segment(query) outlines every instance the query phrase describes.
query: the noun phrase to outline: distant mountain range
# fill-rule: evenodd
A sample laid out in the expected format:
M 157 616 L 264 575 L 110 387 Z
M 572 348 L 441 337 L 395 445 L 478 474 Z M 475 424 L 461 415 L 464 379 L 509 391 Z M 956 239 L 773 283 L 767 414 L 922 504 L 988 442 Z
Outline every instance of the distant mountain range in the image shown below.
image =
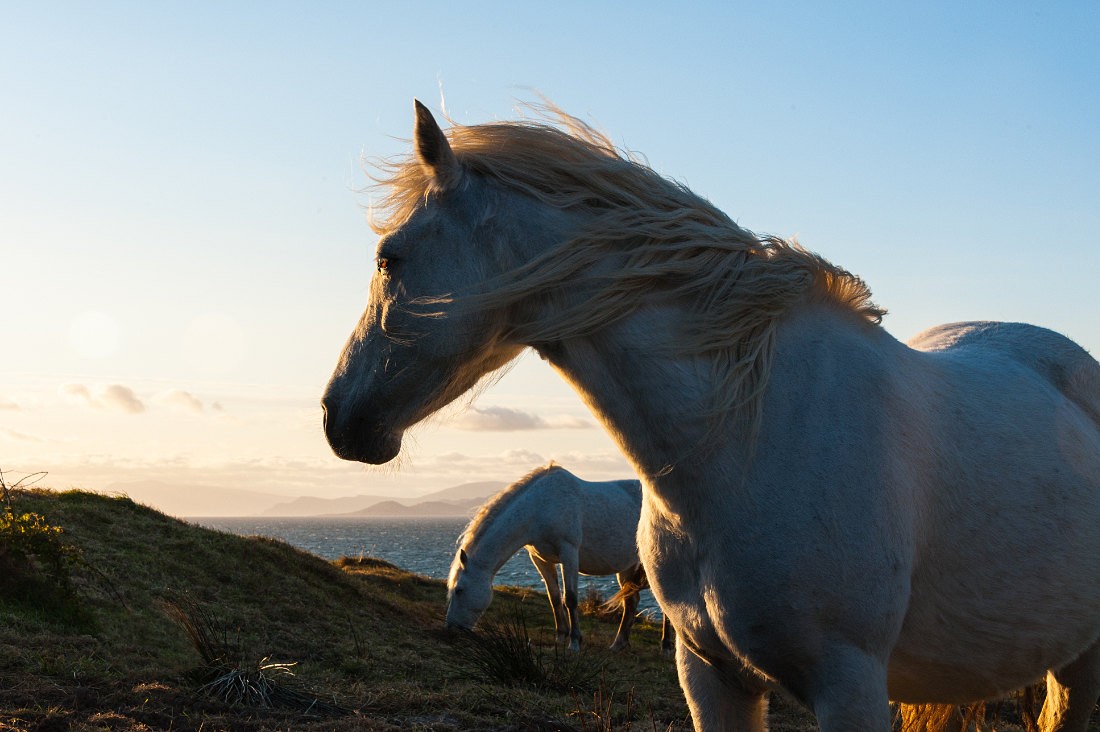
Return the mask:
M 153 480 L 112 483 L 99 492 L 110 495 L 126 495 L 136 502 L 148 505 L 170 515 L 180 517 L 203 516 L 243 516 L 260 515 L 263 511 L 280 502 L 287 500 L 287 496 L 240 489 L 198 486 Z
M 399 501 L 392 497 L 367 495 L 329 499 L 312 497 L 301 497 L 288 502 L 278 504 L 263 512 L 265 516 L 323 516 L 342 515 L 381 516 L 467 516 L 489 497 L 504 487 L 506 483 L 495 481 L 482 481 L 462 484 L 428 494 L 409 501 Z
M 468 517 L 489 497 L 508 484 L 498 481 L 487 481 L 466 483 L 408 500 L 398 500 L 391 496 L 365 495 L 337 498 L 322 498 L 306 496 L 291 499 L 286 496 L 239 489 L 198 486 L 150 480 L 111 484 L 101 493 L 126 495 L 137 502 L 149 505 L 171 515 L 181 517 L 226 516 L 267 516 L 294 517 L 347 515 L 352 516 L 407 517 Z
M 457 502 L 435 501 L 423 501 L 406 505 L 393 500 L 387 500 L 370 506 L 359 511 L 336 515 L 341 516 L 396 517 L 465 517 L 472 516 L 480 505 L 484 502 L 484 498 Z

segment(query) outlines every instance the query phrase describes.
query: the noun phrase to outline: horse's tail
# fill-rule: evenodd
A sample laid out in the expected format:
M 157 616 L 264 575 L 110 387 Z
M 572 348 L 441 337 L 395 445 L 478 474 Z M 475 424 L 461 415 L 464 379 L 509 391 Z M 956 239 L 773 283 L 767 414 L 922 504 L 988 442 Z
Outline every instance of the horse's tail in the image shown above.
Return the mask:
M 640 583 L 629 581 L 625 581 L 618 592 L 606 601 L 601 607 L 606 610 L 617 610 L 624 607 L 628 598 L 636 595 L 648 585 L 644 582 Z
M 989 729 L 986 725 L 987 702 L 976 702 L 971 704 L 962 706 L 941 704 L 899 704 L 894 727 L 902 732 L 960 732 L 970 729 L 972 724 L 975 730 Z M 1015 694 L 1016 711 L 1024 729 L 1028 732 L 1039 732 L 1038 717 L 1042 699 L 1042 685 L 1038 684 L 1024 688 Z M 998 715 L 994 713 L 994 724 Z
M 985 720 L 985 702 L 980 702 L 964 706 L 941 704 L 899 704 L 897 714 L 901 732 L 962 732 L 969 729 L 972 723 L 980 731 Z

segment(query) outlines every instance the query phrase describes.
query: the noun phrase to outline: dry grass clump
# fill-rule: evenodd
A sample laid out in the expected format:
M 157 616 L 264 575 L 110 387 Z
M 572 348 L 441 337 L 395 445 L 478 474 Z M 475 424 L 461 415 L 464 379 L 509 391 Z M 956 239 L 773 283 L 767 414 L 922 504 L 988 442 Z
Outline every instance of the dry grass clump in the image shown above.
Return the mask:
M 185 596 L 176 595 L 163 600 L 164 612 L 184 629 L 203 663 L 192 673 L 201 683 L 196 690 L 230 706 L 263 709 L 283 708 L 306 714 L 340 714 L 348 711 L 292 684 L 296 662 L 277 662 L 268 656 L 248 664 L 239 634 L 233 635 L 228 627 L 210 610 Z
M 517 606 L 513 608 L 506 617 L 484 624 L 478 631 L 462 634 L 468 646 L 466 657 L 472 679 L 487 679 L 503 686 L 525 687 L 542 690 L 553 690 L 573 693 L 590 690 L 607 665 L 607 657 L 586 652 L 572 652 L 555 643 L 547 645 L 545 637 L 541 642 L 534 641 L 528 631 L 526 617 Z

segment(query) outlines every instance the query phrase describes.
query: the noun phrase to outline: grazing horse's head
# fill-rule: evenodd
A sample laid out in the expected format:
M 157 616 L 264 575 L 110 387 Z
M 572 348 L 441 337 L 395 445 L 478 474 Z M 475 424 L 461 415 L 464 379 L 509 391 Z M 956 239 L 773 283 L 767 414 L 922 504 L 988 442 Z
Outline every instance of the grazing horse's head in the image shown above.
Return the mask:
M 400 220 L 388 222 L 379 244 L 367 307 L 343 351 L 323 397 L 326 436 L 335 453 L 341 458 L 375 464 L 385 463 L 398 455 L 405 430 L 470 389 L 480 377 L 502 366 L 516 356 L 522 347 L 506 338 L 509 315 L 506 309 L 475 310 L 463 305 L 463 297 L 476 292 L 479 285 L 513 263 L 500 245 L 507 229 L 492 212 L 497 193 L 489 181 L 465 171 L 429 110 L 416 102 L 415 157 L 394 175 L 415 195 L 405 194 Z
M 460 548 L 453 561 L 447 584 L 448 589 L 445 622 L 445 626 L 449 628 L 472 629 L 492 600 L 492 575 L 471 567 L 466 551 Z

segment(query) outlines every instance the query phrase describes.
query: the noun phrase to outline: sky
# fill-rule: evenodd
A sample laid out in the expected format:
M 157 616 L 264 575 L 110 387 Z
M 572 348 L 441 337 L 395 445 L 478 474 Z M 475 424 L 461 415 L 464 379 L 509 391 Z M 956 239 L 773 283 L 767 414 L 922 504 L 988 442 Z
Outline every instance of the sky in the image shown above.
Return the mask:
M 516 117 L 518 104 L 544 95 L 713 202 L 750 230 L 791 237 L 864 278 L 888 313 L 883 325 L 902 341 L 936 323 L 976 319 L 1017 320 L 1046 325 L 1100 354 L 1100 44 L 1100 4 L 1093 2 L 637 2 L 473 3 L 107 2 L 0 3 L 0 468 L 8 481 L 41 470 L 49 487 L 114 490 L 158 480 L 183 491 L 198 487 L 329 497 L 369 494 L 411 497 L 476 479 L 511 481 L 552 458 L 590 480 L 628 477 L 630 465 L 571 391 L 540 360 L 527 354 L 491 388 L 412 432 L 397 467 L 370 468 L 334 458 L 321 432 L 320 394 L 366 301 L 376 238 L 367 226 L 371 161 L 408 151 L 414 97 L 464 125 Z

